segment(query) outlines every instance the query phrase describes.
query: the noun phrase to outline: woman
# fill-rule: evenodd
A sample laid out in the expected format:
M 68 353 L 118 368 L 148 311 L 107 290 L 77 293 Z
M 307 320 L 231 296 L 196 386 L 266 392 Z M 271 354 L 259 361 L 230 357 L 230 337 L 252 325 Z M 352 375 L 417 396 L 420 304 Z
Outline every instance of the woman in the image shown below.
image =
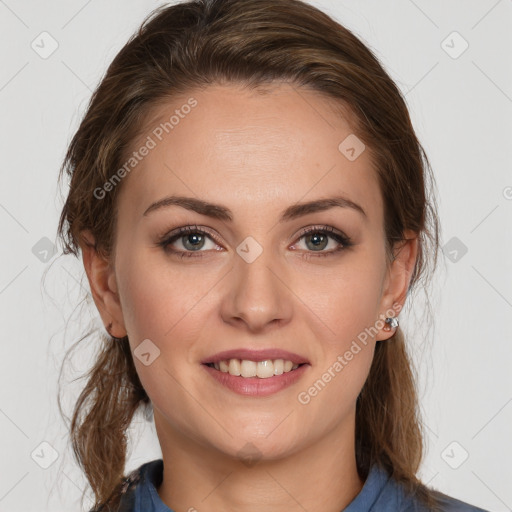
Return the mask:
M 368 48 L 350 32 L 316 8 L 296 0 L 198 0 L 157 9 L 115 58 L 93 96 L 83 120 L 70 145 L 62 170 L 70 176 L 70 190 L 58 225 L 67 253 L 81 254 L 93 297 L 108 334 L 75 409 L 71 425 L 73 448 L 95 494 L 94 510 L 151 511 L 253 511 L 482 510 L 425 487 L 416 477 L 423 446 L 413 374 L 397 318 L 412 288 L 427 272 L 429 255 L 435 264 L 438 246 L 438 222 L 427 188 L 429 166 L 400 92 Z M 126 430 L 140 406 L 152 407 L 162 456 L 125 476 Z

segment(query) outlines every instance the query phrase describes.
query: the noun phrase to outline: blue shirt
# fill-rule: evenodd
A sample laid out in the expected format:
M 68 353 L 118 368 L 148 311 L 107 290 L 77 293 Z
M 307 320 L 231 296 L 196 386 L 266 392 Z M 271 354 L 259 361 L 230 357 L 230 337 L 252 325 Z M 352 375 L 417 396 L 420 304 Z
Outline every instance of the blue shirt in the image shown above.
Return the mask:
M 360 492 L 342 512 L 429 512 L 414 496 L 407 494 L 401 484 L 395 480 L 381 467 L 377 465 L 373 465 Z M 162 502 L 157 490 L 163 478 L 163 459 L 156 459 L 142 465 L 131 473 L 127 478 L 120 509 L 124 512 L 175 512 Z M 440 510 L 448 512 L 489 512 L 436 491 L 435 492 L 442 505 Z

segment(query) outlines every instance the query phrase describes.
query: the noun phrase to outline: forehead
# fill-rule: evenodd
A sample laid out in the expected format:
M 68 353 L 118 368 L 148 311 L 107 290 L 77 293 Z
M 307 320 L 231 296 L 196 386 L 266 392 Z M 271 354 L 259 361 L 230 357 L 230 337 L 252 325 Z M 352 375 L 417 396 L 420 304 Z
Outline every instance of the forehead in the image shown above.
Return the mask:
M 364 149 L 354 132 L 352 112 L 317 92 L 283 83 L 251 91 L 235 84 L 209 86 L 205 89 L 196 89 L 153 107 L 147 116 L 143 129 L 129 149 L 136 152 L 146 144 L 150 148 L 123 180 L 119 208 L 129 203 L 131 215 L 138 219 L 150 203 L 172 194 L 188 195 L 226 204 L 234 211 L 267 208 L 329 196 L 339 193 L 364 206 L 369 217 L 381 215 L 381 197 L 369 149 Z

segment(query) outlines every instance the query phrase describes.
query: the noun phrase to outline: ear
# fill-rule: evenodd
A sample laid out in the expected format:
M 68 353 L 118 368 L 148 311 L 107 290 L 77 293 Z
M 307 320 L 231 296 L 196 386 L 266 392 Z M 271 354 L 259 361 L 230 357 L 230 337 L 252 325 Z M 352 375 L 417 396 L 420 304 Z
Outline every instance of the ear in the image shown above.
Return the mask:
M 387 271 L 380 305 L 381 315 L 384 319 L 389 316 L 393 316 L 397 317 L 403 306 L 407 297 L 407 292 L 416 261 L 418 250 L 418 234 L 410 230 L 406 230 L 404 233 L 405 240 L 400 242 L 394 247 L 393 251 L 395 258 L 390 265 Z M 376 336 L 376 340 L 385 340 L 390 338 L 394 333 L 396 329 L 390 329 L 387 323 Z
M 93 298 L 107 332 L 115 337 L 121 338 L 127 335 L 124 323 L 121 306 L 119 298 L 115 273 L 110 261 L 99 255 L 96 250 L 94 237 L 89 229 L 81 232 L 81 239 L 84 241 L 80 245 L 82 251 L 83 263 L 88 279 Z

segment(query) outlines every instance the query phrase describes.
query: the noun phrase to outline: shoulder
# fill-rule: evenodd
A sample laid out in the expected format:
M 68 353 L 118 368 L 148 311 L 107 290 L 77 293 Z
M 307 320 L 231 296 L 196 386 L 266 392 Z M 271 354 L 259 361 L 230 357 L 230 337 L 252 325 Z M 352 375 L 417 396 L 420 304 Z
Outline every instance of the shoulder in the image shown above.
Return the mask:
M 354 507 L 348 512 L 358 512 L 364 510 L 375 512 L 391 511 L 396 512 L 490 512 L 480 508 L 421 484 L 413 490 L 403 482 L 397 480 L 383 467 L 376 465 L 372 467 L 360 497 L 354 500 Z M 431 505 L 427 504 L 427 497 L 433 498 Z
M 119 484 L 109 501 L 99 508 L 91 510 L 90 512 L 132 512 L 135 508 L 135 499 L 136 491 L 144 481 L 149 470 L 154 471 L 159 469 L 163 461 L 159 459 L 145 463 L 128 473 Z M 119 503 L 113 509 L 112 503 Z
M 490 512 L 483 509 L 445 494 L 439 491 L 428 488 L 430 493 L 437 501 L 438 505 L 432 509 L 428 507 L 413 496 L 405 496 L 403 503 L 403 512 Z
M 117 512 L 132 512 L 135 505 L 135 491 L 137 487 L 142 481 L 144 472 L 144 465 L 142 465 L 131 472 L 123 479 L 119 492 L 121 496 Z

